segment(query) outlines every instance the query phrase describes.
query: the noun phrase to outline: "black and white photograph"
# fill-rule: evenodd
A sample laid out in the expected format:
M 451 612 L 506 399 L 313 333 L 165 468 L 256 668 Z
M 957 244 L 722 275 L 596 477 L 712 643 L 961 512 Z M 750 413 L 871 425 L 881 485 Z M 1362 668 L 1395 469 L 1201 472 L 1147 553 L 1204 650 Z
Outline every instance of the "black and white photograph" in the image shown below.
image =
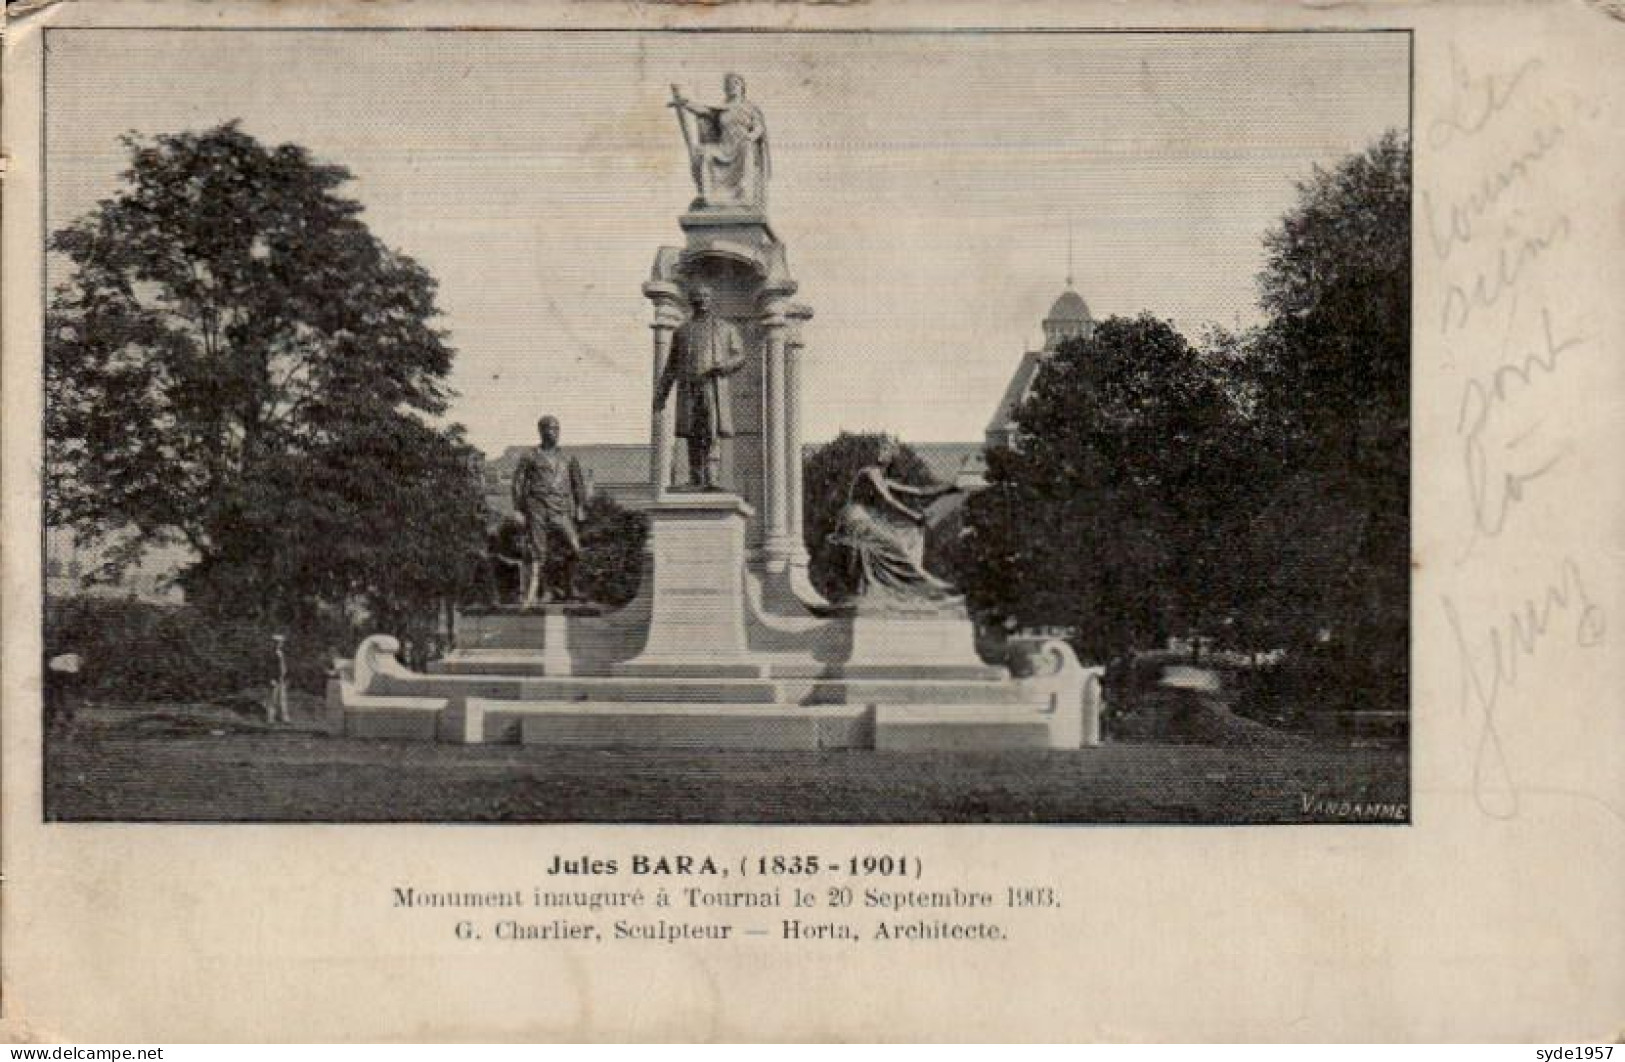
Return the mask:
M 1411 35 L 1407 32 L 771 32 L 100 29 L 48 29 L 43 67 L 43 808 L 47 821 L 847 824 L 1407 824 L 1410 820 Z
M 1605 1062 L 1625 997 L 1624 689 L 1625 447 L 1625 20 L 1612 0 L 1397 0 L 1387 3 L 824 0 L 26 0 L 8 5 L 0 41 L 0 528 L 0 1042 L 99 1044 L 110 1058 L 184 1062 L 223 1043 L 329 1043 L 402 1062 L 444 1043 L 1008 1043 L 1241 1045 L 1502 1042 L 1522 1062 Z

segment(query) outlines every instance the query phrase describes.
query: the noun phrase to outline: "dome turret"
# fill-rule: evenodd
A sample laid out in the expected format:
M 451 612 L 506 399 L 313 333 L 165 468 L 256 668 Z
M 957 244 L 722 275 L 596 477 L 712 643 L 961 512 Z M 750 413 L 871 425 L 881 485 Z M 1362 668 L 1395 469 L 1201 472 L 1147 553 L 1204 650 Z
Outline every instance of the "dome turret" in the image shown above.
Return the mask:
M 1087 338 L 1093 331 L 1093 320 L 1085 300 L 1073 287 L 1069 276 L 1067 289 L 1057 298 L 1042 323 L 1045 339 L 1044 350 L 1053 352 L 1061 343 L 1074 338 Z

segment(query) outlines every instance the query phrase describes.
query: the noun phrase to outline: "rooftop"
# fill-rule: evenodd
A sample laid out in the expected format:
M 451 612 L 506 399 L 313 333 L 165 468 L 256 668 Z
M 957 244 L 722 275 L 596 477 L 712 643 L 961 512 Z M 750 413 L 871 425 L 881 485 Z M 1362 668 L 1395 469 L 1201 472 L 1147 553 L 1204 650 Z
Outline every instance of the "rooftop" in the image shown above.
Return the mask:
M 1068 288 L 1056 299 L 1045 319 L 1048 322 L 1091 322 L 1092 318 L 1088 306 L 1080 294 L 1069 285 Z

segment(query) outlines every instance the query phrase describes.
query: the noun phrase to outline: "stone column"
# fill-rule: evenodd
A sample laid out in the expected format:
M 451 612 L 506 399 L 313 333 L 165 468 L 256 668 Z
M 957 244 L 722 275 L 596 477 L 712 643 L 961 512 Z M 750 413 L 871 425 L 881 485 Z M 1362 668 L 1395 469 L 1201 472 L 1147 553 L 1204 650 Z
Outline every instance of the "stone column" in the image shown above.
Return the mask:
M 813 315 L 810 307 L 798 304 L 789 307 L 788 315 L 792 321 L 786 350 L 785 369 L 785 447 L 787 456 L 788 532 L 792 542 L 791 562 L 806 565 L 808 555 L 805 544 L 804 517 L 804 441 L 802 435 L 802 419 L 801 360 L 804 348 L 803 326 Z
M 675 284 L 663 281 L 651 281 L 643 285 L 643 292 L 653 305 L 653 318 L 650 324 L 653 340 L 652 379 L 654 388 L 658 388 L 670 354 L 673 334 L 684 318 L 680 291 Z M 672 476 L 675 417 L 675 404 L 669 399 L 664 410 L 651 411 L 650 477 L 652 500 L 659 502 L 667 495 Z
M 784 293 L 770 289 L 762 297 L 761 327 L 763 343 L 764 423 L 763 427 L 764 455 L 764 552 L 768 570 L 782 570 L 791 554 L 789 470 L 786 424 L 786 356 L 790 330 Z

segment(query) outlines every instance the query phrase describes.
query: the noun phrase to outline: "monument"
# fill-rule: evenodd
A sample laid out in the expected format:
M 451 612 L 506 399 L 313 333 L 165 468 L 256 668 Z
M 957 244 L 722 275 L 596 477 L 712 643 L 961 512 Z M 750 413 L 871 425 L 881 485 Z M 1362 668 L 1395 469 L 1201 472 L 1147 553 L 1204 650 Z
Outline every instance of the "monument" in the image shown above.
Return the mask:
M 766 120 L 738 75 L 729 74 L 720 106 L 695 105 L 674 85 L 672 99 L 697 196 L 678 220 L 684 243 L 659 248 L 642 292 L 651 305 L 650 531 L 641 587 L 629 606 L 611 611 L 544 600 L 532 609 L 463 610 L 454 651 L 419 674 L 401 665 L 393 638 L 373 635 L 340 668 L 328 695 L 335 726 L 350 734 L 595 747 L 968 749 L 1077 748 L 1099 742 L 1099 668 L 1081 668 L 1070 648 L 1056 639 L 1011 639 L 997 664 L 981 659 L 964 601 L 926 568 L 923 504 L 953 488 L 912 488 L 890 476 L 887 453 L 854 480 L 835 535 L 859 573 L 858 592 L 846 602 L 823 600 L 808 580 L 802 508 L 801 378 L 810 308 L 797 300 L 786 249 L 765 215 L 771 171 Z M 542 445 L 521 470 L 533 543 L 542 525 L 541 551 L 559 547 L 573 558 L 576 479 L 557 452 L 557 425 L 542 423 Z

